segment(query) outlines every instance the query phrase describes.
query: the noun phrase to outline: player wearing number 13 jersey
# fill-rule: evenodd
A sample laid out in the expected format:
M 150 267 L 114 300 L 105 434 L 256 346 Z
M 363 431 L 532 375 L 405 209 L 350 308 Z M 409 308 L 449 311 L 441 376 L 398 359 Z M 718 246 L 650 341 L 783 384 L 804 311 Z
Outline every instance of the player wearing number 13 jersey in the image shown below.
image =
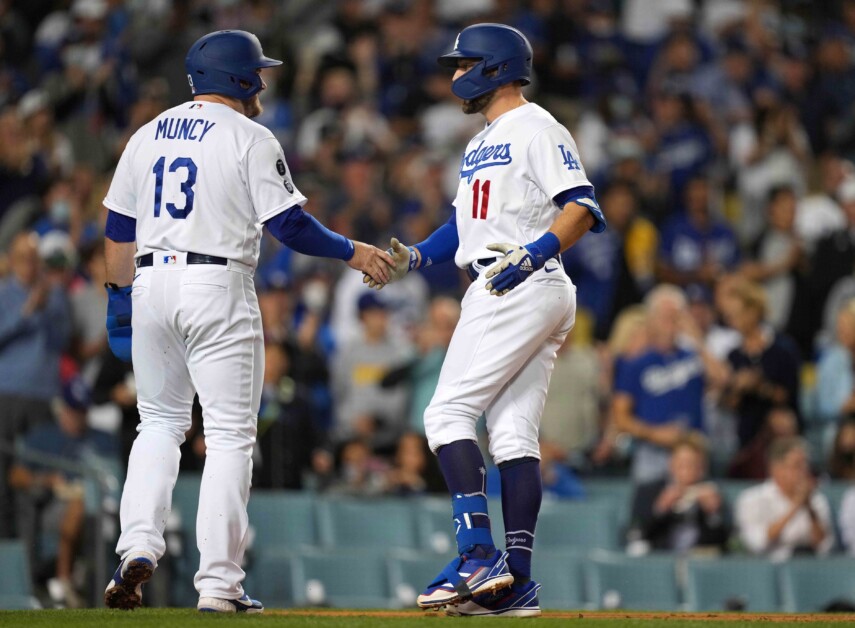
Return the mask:
M 378 249 L 331 232 L 301 210 L 306 199 L 294 186 L 281 147 L 270 132 L 250 119 L 262 112 L 257 94 L 266 87 L 259 71 L 282 63 L 264 56 L 257 37 L 242 31 L 220 31 L 201 38 L 190 49 L 185 64 L 194 99 L 163 113 L 133 135 L 120 159 L 106 198 L 107 324 L 109 345 L 118 358 L 133 360 L 140 418 L 139 432 L 132 449 L 120 508 L 121 532 L 116 549 L 122 560 L 105 592 L 105 603 L 112 608 L 131 609 L 141 605 L 141 587 L 152 575 L 165 549 L 163 532 L 178 471 L 179 447 L 191 423 L 191 405 L 196 392 L 203 410 L 206 458 L 200 491 L 196 533 L 201 562 L 195 578 L 199 611 L 259 613 L 264 607 L 244 593 L 241 563 L 247 540 L 247 505 L 264 364 L 264 350 L 260 312 L 252 279 L 263 225 L 284 244 L 304 254 L 338 258 L 384 282 L 393 258 Z
M 540 614 L 537 595 L 540 585 L 531 579 L 531 558 L 542 491 L 539 464 L 538 428 L 556 353 L 574 323 L 576 306 L 575 289 L 561 267 L 557 256 L 589 230 L 601 232 L 606 226 L 570 133 L 545 110 L 523 98 L 521 87 L 530 82 L 532 47 L 518 30 L 499 24 L 476 24 L 460 32 L 452 52 L 439 58 L 441 64 L 455 69 L 452 90 L 462 100 L 464 113 L 483 113 L 488 125 L 470 141 L 461 160 L 454 216 L 425 241 L 408 248 L 393 238 L 391 250 L 397 263 L 392 282 L 414 268 L 453 259 L 473 280 L 463 300 L 461 317 L 447 353 L 435 394 L 425 414 L 425 431 L 449 487 L 459 554 L 417 598 L 421 608 L 447 607 L 452 614 L 530 616 Z M 497 549 L 491 536 L 484 479 L 484 462 L 476 441 L 476 420 L 485 413 L 491 454 L 500 471 L 506 552 Z

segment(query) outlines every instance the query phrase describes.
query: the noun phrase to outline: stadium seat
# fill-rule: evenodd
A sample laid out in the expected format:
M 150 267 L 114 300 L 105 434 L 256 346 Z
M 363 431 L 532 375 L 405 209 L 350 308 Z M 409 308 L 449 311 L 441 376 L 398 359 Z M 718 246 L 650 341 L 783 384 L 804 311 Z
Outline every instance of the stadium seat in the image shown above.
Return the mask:
M 661 556 L 650 556 L 635 558 L 616 553 L 597 551 L 590 556 L 587 565 L 588 598 L 596 608 L 620 608 L 644 610 L 679 610 L 680 599 L 676 581 L 674 558 Z
M 389 608 L 395 606 L 389 595 L 385 554 L 374 551 L 347 551 L 341 550 L 328 552 L 315 550 L 307 550 L 299 553 L 293 562 L 292 575 L 295 604 L 305 606 L 331 606 L 337 608 Z
M 193 585 L 193 579 L 198 568 L 200 558 L 196 542 L 196 519 L 201 481 L 201 473 L 180 473 L 173 491 L 172 502 L 172 513 L 180 518 L 179 535 L 181 542 L 179 555 L 170 555 L 172 571 L 171 603 L 177 606 L 195 606 L 198 594 Z M 167 552 L 171 554 L 176 549 L 167 539 Z
M 618 545 L 618 529 L 616 508 L 612 502 L 608 501 L 552 502 L 544 502 L 537 524 L 535 545 L 539 550 L 577 547 L 587 549 L 615 549 Z
M 695 559 L 688 562 L 686 598 L 687 610 L 702 611 L 743 610 L 753 612 L 778 611 L 779 605 L 775 564 L 762 559 L 713 559 Z
M 571 550 L 536 550 L 533 557 L 532 577 L 543 585 L 539 593 L 540 604 L 542 608 L 564 610 L 586 608 L 584 571 L 585 553 Z
M 247 578 L 245 586 L 249 594 L 260 600 L 269 608 L 292 606 L 294 602 L 295 588 L 293 580 L 294 566 L 293 568 L 294 555 L 287 549 L 269 547 L 262 552 L 256 554 L 247 572 Z
M 347 550 L 374 548 L 381 550 L 396 548 L 416 548 L 415 519 L 415 504 L 405 500 L 387 499 L 370 500 L 338 499 L 319 499 L 317 503 L 318 526 L 321 544 L 328 549 L 339 548 Z
M 616 510 L 618 530 L 619 534 L 627 528 L 629 524 L 631 505 L 633 494 L 633 486 L 631 480 L 624 478 L 586 478 L 583 483 L 587 501 L 600 502 L 608 501 L 612 503 Z
M 453 557 L 453 550 L 448 555 L 432 554 L 409 550 L 394 550 L 387 555 L 387 565 L 389 581 L 389 590 L 395 605 L 402 608 L 415 607 L 417 595 L 433 580 Z
M 317 545 L 316 530 L 314 511 L 315 499 L 312 494 L 303 492 L 260 490 L 252 490 L 248 506 L 249 521 L 255 533 L 252 546 L 253 555 L 260 556 L 269 551 L 284 548 L 294 548 Z
M 844 600 L 855 604 L 855 559 L 838 557 L 822 559 L 794 559 L 782 565 L 780 569 L 781 579 L 781 592 L 784 612 L 819 612 L 833 601 Z
M 33 596 L 31 574 L 25 547 L 20 541 L 14 540 L 0 541 L 0 583 L 0 609 L 9 610 L 22 610 L 39 608 L 39 604 Z

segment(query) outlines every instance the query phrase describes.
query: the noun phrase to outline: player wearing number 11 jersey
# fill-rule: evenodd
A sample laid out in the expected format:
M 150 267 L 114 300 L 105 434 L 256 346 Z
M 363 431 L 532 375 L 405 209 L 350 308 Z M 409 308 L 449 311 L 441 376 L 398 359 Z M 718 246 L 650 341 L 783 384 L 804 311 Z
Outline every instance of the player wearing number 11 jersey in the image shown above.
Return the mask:
M 105 592 L 105 604 L 112 608 L 131 609 L 141 605 L 141 585 L 151 577 L 165 548 L 163 535 L 178 470 L 179 448 L 190 425 L 193 396 L 197 392 L 203 411 L 206 455 L 197 516 L 197 542 L 201 558 L 195 581 L 201 611 L 259 613 L 264 607 L 244 593 L 241 563 L 247 539 L 247 505 L 264 364 L 261 319 L 253 281 L 263 225 L 282 242 L 304 254 L 337 258 L 381 281 L 387 280 L 392 257 L 375 248 L 331 232 L 301 210 L 307 199 L 298 191 L 290 175 L 281 147 L 270 131 L 250 120 L 262 111 L 257 94 L 266 87 L 259 71 L 282 63 L 264 56 L 257 37 L 242 31 L 218 31 L 196 41 L 186 57 L 186 69 L 194 100 L 166 111 L 135 133 L 122 155 L 103 205 L 108 209 L 106 248 L 108 304 L 107 321 L 109 345 L 117 357 L 133 361 L 141 423 L 130 456 L 120 509 L 121 533 L 116 550 L 122 560 Z
M 458 555 L 417 598 L 421 608 L 448 607 L 454 614 L 528 616 L 540 614 L 537 595 L 540 585 L 531 579 L 531 558 L 542 491 L 539 464 L 538 428 L 556 353 L 575 321 L 575 289 L 561 266 L 557 255 L 589 231 L 601 232 L 606 226 L 570 133 L 545 110 L 523 98 L 521 87 L 530 82 L 532 49 L 520 31 L 500 24 L 476 24 L 460 32 L 452 52 L 439 58 L 440 64 L 455 69 L 452 90 L 463 102 L 464 113 L 483 113 L 488 125 L 470 141 L 461 160 L 454 216 L 426 240 L 409 248 L 393 239 L 391 251 L 397 262 L 392 281 L 414 268 L 453 259 L 459 267 L 468 269 L 472 282 L 463 300 L 461 317 L 445 358 L 437 388 L 424 417 L 426 434 L 451 492 Z M 476 420 L 485 413 L 490 453 L 500 470 L 506 552 L 497 549 L 491 535 L 484 481 L 484 462 L 476 441 Z

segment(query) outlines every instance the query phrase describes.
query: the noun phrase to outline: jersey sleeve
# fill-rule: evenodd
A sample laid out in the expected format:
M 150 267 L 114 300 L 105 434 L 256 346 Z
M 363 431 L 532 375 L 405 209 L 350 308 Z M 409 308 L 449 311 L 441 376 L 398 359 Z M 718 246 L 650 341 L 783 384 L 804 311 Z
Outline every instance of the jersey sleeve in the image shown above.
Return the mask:
M 109 188 L 103 203 L 108 209 L 125 216 L 136 219 L 137 215 L 136 208 L 136 192 L 133 183 L 131 163 L 132 142 L 129 142 L 122 154 L 116 168 Z
M 569 132 L 562 125 L 554 124 L 536 133 L 529 144 L 528 153 L 531 177 L 541 190 L 550 198 L 554 198 L 560 193 L 580 187 L 592 185 L 588 179 L 581 162 L 576 144 Z
M 280 213 L 296 205 L 301 206 L 305 205 L 307 199 L 295 186 L 285 160 L 284 153 L 278 141 L 272 135 L 257 141 L 249 147 L 245 158 L 246 180 L 249 194 L 258 221 L 263 223 Z

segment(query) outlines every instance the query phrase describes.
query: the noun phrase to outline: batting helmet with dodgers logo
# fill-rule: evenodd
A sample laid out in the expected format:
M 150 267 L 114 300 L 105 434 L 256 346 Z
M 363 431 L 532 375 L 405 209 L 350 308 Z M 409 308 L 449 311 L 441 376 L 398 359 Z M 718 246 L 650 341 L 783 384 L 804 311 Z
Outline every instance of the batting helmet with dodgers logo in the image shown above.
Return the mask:
M 262 89 L 262 79 L 256 71 L 260 68 L 282 65 L 282 61 L 269 58 L 263 54 L 261 44 L 256 36 L 248 32 L 237 30 L 223 30 L 208 34 L 196 41 L 190 49 L 185 60 L 185 67 L 193 95 L 212 94 L 219 94 L 242 100 L 252 97 Z
M 457 68 L 460 60 L 477 60 L 476 65 L 452 83 L 452 92 L 461 99 L 471 100 L 489 92 L 502 85 L 518 80 L 524 85 L 528 85 L 531 81 L 533 51 L 530 43 L 520 31 L 507 25 L 492 23 L 484 23 L 470 26 L 461 31 L 457 38 L 453 51 L 438 58 L 439 64 L 446 67 Z

